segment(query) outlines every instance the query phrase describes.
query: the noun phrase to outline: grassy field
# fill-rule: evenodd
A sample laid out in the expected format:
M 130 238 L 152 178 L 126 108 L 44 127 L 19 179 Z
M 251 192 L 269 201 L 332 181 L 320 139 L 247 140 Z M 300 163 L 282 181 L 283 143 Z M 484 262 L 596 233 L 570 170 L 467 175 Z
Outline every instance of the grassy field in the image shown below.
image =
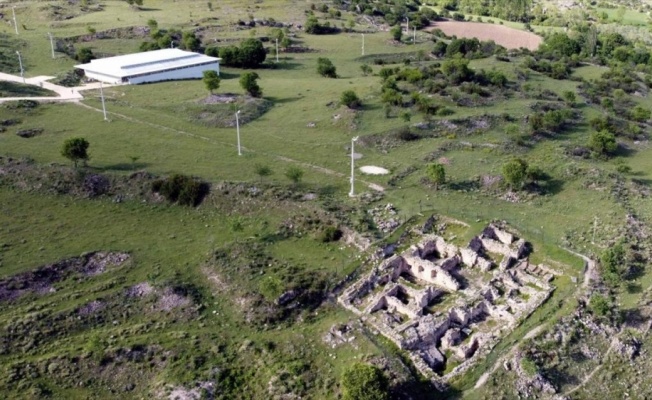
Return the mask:
M 113 198 L 88 199 L 45 193 L 34 186 L 4 183 L 0 173 L 0 279 L 94 250 L 129 252 L 130 266 L 93 278 L 62 282 L 55 294 L 22 300 L 13 308 L 0 304 L 0 320 L 13 326 L 37 311 L 44 320 L 55 314 L 67 323 L 64 335 L 49 337 L 41 324 L 34 335 L 40 346 L 13 347 L 0 357 L 10 376 L 21 375 L 26 363 L 45 370 L 58 356 L 65 365 L 99 336 L 107 357 L 120 360 L 119 348 L 159 347 L 169 353 L 169 359 L 153 358 L 150 365 L 139 366 L 137 379 L 121 373 L 96 379 L 75 371 L 87 385 L 75 388 L 69 379 L 57 387 L 41 372 L 28 397 L 52 390 L 55 397 L 114 396 L 132 383 L 136 385 L 129 397 L 165 390 L 165 384 L 186 387 L 216 379 L 228 382 L 231 398 L 264 397 L 288 392 L 312 398 L 333 398 L 340 392 L 336 384 L 343 369 L 355 360 L 385 357 L 398 362 L 382 344 L 363 335 L 334 348 L 320 340 L 332 325 L 356 320 L 329 300 L 319 309 L 302 312 L 299 319 L 273 325 L 255 323 L 268 306 L 256 296 L 268 281 L 313 275 L 330 287 L 360 267 L 364 254 L 340 243 L 321 243 L 313 233 L 265 242 L 283 222 L 329 210 L 346 216 L 365 211 L 366 203 L 347 197 L 351 137 L 391 136 L 396 129 L 421 123 L 450 124 L 458 120 L 499 121 L 485 129 L 428 135 L 413 141 L 394 141 L 390 147 L 357 144 L 358 165 L 376 165 L 392 171 L 388 176 L 357 176 L 357 192 L 372 192 L 370 182 L 384 188 L 382 203 L 396 204 L 401 222 L 439 212 L 472 225 L 467 232 L 477 232 L 491 220 L 503 220 L 534 245 L 533 262 L 545 262 L 565 271 L 552 298 L 453 386 L 475 399 L 474 381 L 533 327 L 573 312 L 574 277 L 581 278 L 584 263 L 563 248 L 570 246 L 589 256 L 599 254 L 626 225 L 625 217 L 632 209 L 645 221 L 652 219 L 652 207 L 646 198 L 633 196 L 626 204 L 613 197 L 611 183 L 619 161 L 631 166 L 631 172 L 621 176 L 629 190 L 652 181 L 652 151 L 646 143 L 623 142 L 631 150 L 608 161 L 570 157 L 565 149 L 586 144 L 591 129 L 586 121 L 604 111 L 579 99 L 575 108 L 582 118 L 565 132 L 524 146 L 513 146 L 504 116 L 525 133 L 528 118 L 541 100 L 518 91 L 483 105 L 460 107 L 449 98 L 436 98 L 454 111 L 454 115 L 427 117 L 413 110 L 409 123 L 395 116 L 386 117 L 381 100 L 379 66 L 370 62 L 374 73 L 363 77 L 360 33 L 314 36 L 296 30 L 295 43 L 312 51 L 281 54 L 279 63 L 257 70 L 264 99 L 274 104 L 264 114 L 240 127 L 244 155 L 237 156 L 235 128 L 207 127 L 187 111 L 210 95 L 200 80 L 105 88 L 110 123 L 103 121 L 98 91 L 87 91 L 81 104 L 42 104 L 32 110 L 0 107 L 0 120 L 21 119 L 0 133 L 0 156 L 33 159 L 37 165 L 57 167 L 68 162 L 61 155 L 61 144 L 68 138 L 83 136 L 90 142 L 90 171 L 124 178 L 141 169 L 156 175 L 182 173 L 196 176 L 219 187 L 224 181 L 247 188 L 260 182 L 254 166 L 267 165 L 274 173 L 259 186 L 295 195 L 271 194 L 255 199 L 243 192 L 216 190 L 196 209 L 136 199 L 116 203 Z M 136 10 L 121 1 L 106 1 L 102 12 L 82 12 L 65 2 L 56 3 L 74 18 L 53 20 L 53 4 L 25 2 L 17 4 L 20 46 L 28 76 L 64 74 L 77 62 L 60 52 L 52 60 L 46 33 L 63 38 L 120 27 L 144 26 L 152 18 L 163 28 L 207 27 L 207 38 L 225 40 L 269 35 L 269 27 L 245 29 L 234 24 L 238 19 L 271 18 L 287 23 L 304 24 L 307 3 L 296 1 L 221 1 L 210 12 L 206 2 L 147 0 L 144 9 Z M 510 201 L 503 191 L 485 190 L 475 183 L 502 174 L 502 165 L 517 155 L 552 176 L 547 193 Z M 147 281 L 163 294 L 176 280 L 194 284 L 201 295 L 192 308 L 161 314 L 152 299 L 133 300 L 127 312 L 119 308 L 125 289 Z M 411 57 L 420 50 L 427 54 L 433 49 L 429 36 L 422 32 L 416 44 L 398 44 L 383 31 L 365 33 L 366 62 L 387 53 Z M 552 79 L 531 70 L 527 80 L 531 93 L 577 91 L 578 81 Z M 135 52 L 143 38 L 91 40 L 82 43 L 97 53 L 117 54 Z M 520 57 L 506 63 L 491 57 L 470 61 L 471 69 L 504 72 L 515 88 Z M 434 153 L 445 164 L 448 184 L 436 191 L 424 184 L 425 166 Z M 107 311 L 95 322 L 74 322 L 80 304 L 94 300 L 107 303 Z M 243 70 L 224 67 L 219 93 L 244 94 L 238 82 Z M 315 71 L 318 57 L 328 57 L 337 68 L 338 79 L 321 78 Z M 354 89 L 364 106 L 354 111 L 338 104 L 342 91 Z M 589 80 L 601 78 L 604 67 L 582 65 L 572 75 Z M 305 173 L 297 190 L 284 175 L 289 166 L 299 166 Z M 622 290 L 622 307 L 635 307 L 642 294 Z M 43 134 L 27 139 L 15 135 L 19 129 L 43 129 Z M 246 252 L 271 260 L 260 272 Z M 648 270 L 634 282 L 645 289 L 652 280 Z M 102 361 L 86 357 L 83 362 L 91 370 L 98 369 Z M 8 393 L 20 396 L 25 387 L 13 383 Z M 428 66 L 442 60 L 411 61 L 410 66 Z M 652 107 L 650 97 L 631 98 L 637 103 Z M 216 259 L 219 252 L 234 256 L 222 265 Z M 317 201 L 302 201 L 304 194 L 317 194 Z M 12 37 L 11 27 L 3 24 L 0 31 Z M 6 93 L 25 92 L 21 84 Z M 347 14 L 335 22 L 343 25 Z M 504 23 L 522 29 L 522 24 Z

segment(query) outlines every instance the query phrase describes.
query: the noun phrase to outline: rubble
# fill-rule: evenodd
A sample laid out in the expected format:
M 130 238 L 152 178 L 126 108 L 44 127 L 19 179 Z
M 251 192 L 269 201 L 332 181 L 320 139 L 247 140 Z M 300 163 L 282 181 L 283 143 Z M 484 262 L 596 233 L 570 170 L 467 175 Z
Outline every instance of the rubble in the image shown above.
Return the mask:
M 419 242 L 403 252 L 382 260 L 371 272 L 344 290 L 338 300 L 340 304 L 360 316 L 364 322 L 406 351 L 418 370 L 438 387 L 442 386 L 447 380 L 464 372 L 480 357 L 490 351 L 504 335 L 513 329 L 544 302 L 555 288 L 550 285 L 554 271 L 546 266 L 531 264 L 527 257 L 531 247 L 525 240 L 494 224 L 490 224 L 465 247 L 459 247 L 434 234 L 424 234 Z M 385 212 L 393 209 L 391 204 L 384 207 Z

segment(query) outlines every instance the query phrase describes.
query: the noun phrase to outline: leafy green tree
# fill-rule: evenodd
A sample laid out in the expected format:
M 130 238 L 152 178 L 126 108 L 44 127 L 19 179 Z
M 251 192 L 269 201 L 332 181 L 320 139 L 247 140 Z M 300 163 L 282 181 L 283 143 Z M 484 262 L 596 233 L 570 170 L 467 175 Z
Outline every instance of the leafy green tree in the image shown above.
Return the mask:
M 444 165 L 437 163 L 430 163 L 426 169 L 426 173 L 430 181 L 435 184 L 435 190 L 437 190 L 439 185 L 445 183 L 446 176 L 445 169 Z
M 250 38 L 243 41 L 240 46 L 239 51 L 239 61 L 240 65 L 244 68 L 257 68 L 265 61 L 267 54 L 264 47 L 262 42 L 259 40 L 254 38 Z
M 63 145 L 61 154 L 66 158 L 72 161 L 76 169 L 79 161 L 83 161 L 86 162 L 89 158 L 88 152 L 89 144 L 90 143 L 83 138 L 72 138 L 65 141 Z
M 262 97 L 262 91 L 257 82 L 259 75 L 255 72 L 245 72 L 240 78 L 239 82 L 241 86 L 247 93 L 253 97 Z
M 557 32 L 547 37 L 544 42 L 541 51 L 549 53 L 555 53 L 561 56 L 565 56 L 569 57 L 575 54 L 579 54 L 581 47 L 579 42 L 575 40 L 570 38 L 567 34 L 561 32 Z
M 317 61 L 317 72 L 322 76 L 332 78 L 337 78 L 336 68 L 328 58 L 319 57 Z
M 600 272 L 604 281 L 612 286 L 618 286 L 622 281 L 623 276 L 625 275 L 626 263 L 626 251 L 622 241 L 604 250 L 600 257 Z
M 255 173 L 260 177 L 261 181 L 266 177 L 271 176 L 273 172 L 269 166 L 260 164 L 256 164 L 254 168 L 255 168 Z
M 502 165 L 502 170 L 503 176 L 505 180 L 510 186 L 510 190 L 516 189 L 520 189 L 527 175 L 528 163 L 518 157 Z
M 200 39 L 196 37 L 195 33 L 191 32 L 183 32 L 181 41 L 180 48 L 191 51 L 199 51 L 201 48 L 201 43 Z
M 600 131 L 592 133 L 589 139 L 588 143 L 588 147 L 597 155 L 601 157 L 605 157 L 610 155 L 616 151 L 618 146 L 616 140 L 615 136 L 611 133 L 603 130 L 604 131 Z
M 355 363 L 345 370 L 341 379 L 341 383 L 343 390 L 343 400 L 385 400 L 389 399 L 389 385 L 388 380 L 380 369 L 372 365 L 360 363 Z
M 81 63 L 88 63 L 92 60 L 96 58 L 91 49 L 87 47 L 83 47 L 79 49 L 78 49 L 75 56 L 75 59 Z
M 143 4 L 143 0 L 125 0 L 129 5 L 136 6 L 142 6 Z
M 300 168 L 296 166 L 291 166 L 285 171 L 285 176 L 290 180 L 296 185 L 298 185 L 301 181 L 304 174 L 304 171 Z
M 351 109 L 355 109 L 361 106 L 361 101 L 353 90 L 347 90 L 343 92 L 341 96 L 340 103 Z
M 393 39 L 397 41 L 400 41 L 402 37 L 403 33 L 403 31 L 401 25 L 395 25 L 390 31 L 390 33 Z
M 366 76 L 372 73 L 373 71 L 371 67 L 367 64 L 364 64 L 360 66 L 360 70 L 361 70 L 364 76 Z
M 472 79 L 474 75 L 474 71 L 469 68 L 469 60 L 462 58 L 454 58 L 446 61 L 442 63 L 442 71 L 447 77 L 450 82 L 454 84 L 458 84 Z
M 207 89 L 212 95 L 213 91 L 219 88 L 221 80 L 217 72 L 213 70 L 208 70 L 203 72 L 203 81 Z

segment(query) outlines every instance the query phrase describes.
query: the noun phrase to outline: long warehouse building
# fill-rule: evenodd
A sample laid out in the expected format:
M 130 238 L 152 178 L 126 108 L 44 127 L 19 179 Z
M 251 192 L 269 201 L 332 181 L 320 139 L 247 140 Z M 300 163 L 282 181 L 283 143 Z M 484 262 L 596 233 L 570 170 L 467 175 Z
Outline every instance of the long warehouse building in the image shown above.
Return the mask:
M 86 77 L 107 83 L 116 84 L 136 84 L 174 80 L 203 78 L 203 71 L 214 70 L 219 74 L 219 63 L 221 59 L 178 49 L 162 49 L 152 51 L 92 60 L 86 64 L 76 65 L 75 68 L 84 70 Z

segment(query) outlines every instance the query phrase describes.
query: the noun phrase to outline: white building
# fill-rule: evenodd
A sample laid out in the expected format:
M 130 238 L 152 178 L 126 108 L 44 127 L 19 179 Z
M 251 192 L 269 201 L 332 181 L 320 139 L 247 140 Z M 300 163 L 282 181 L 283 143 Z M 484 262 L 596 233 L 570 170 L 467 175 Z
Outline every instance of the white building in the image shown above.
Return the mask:
M 221 59 L 178 49 L 162 49 L 153 51 L 125 55 L 92 60 L 90 63 L 74 66 L 78 68 L 84 70 L 86 77 L 107 83 L 118 84 L 137 84 L 170 80 L 191 79 L 202 78 L 205 70 L 215 70 L 219 75 L 219 63 Z

